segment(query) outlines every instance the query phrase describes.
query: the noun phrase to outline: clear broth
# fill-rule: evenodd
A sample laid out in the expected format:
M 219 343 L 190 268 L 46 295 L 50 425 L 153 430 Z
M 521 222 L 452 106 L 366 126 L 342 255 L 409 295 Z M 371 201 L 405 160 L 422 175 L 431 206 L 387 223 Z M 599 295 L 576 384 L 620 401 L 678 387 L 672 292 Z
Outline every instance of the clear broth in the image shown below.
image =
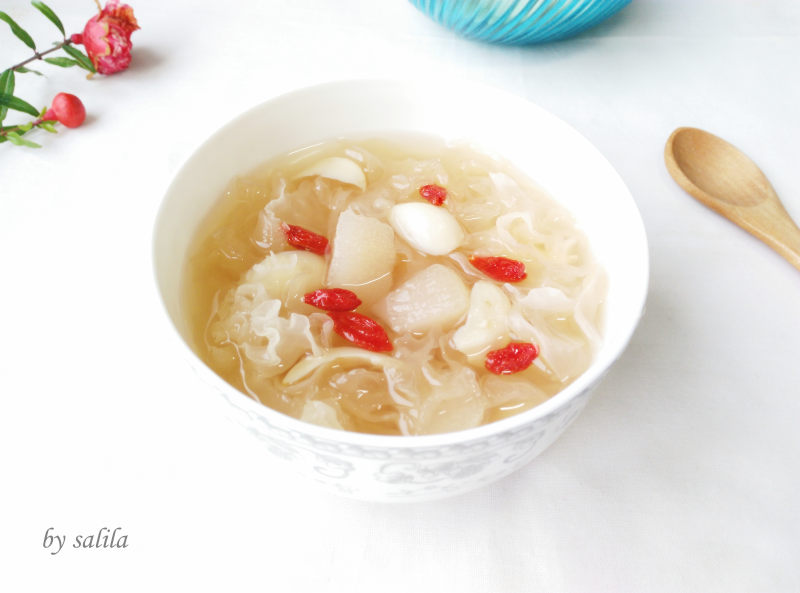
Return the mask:
M 196 352 L 210 367 L 233 386 L 273 409 L 311 422 L 358 432 L 403 435 L 449 432 L 499 420 L 532 408 L 561 390 L 589 367 L 600 340 L 606 282 L 604 273 L 593 258 L 586 238 L 576 227 L 570 214 L 509 164 L 465 146 L 450 146 L 439 140 L 419 136 L 330 141 L 299 150 L 270 161 L 248 175 L 235 179 L 197 231 L 183 277 L 183 302 Z M 373 294 L 357 311 L 379 319 L 383 292 L 391 291 L 428 266 L 438 263 L 456 272 L 468 289 L 486 277 L 466 262 L 470 254 L 501 255 L 525 262 L 528 278 L 513 285 L 498 283 L 510 302 L 509 330 L 491 346 L 498 349 L 510 341 L 534 341 L 542 353 L 530 367 L 514 375 L 494 375 L 483 366 L 484 356 L 467 356 L 453 347 L 452 334 L 465 323 L 466 314 L 447 327 L 399 334 L 382 322 L 395 347 L 388 355 L 405 364 L 400 371 L 345 358 L 318 367 L 309 377 L 287 386 L 282 379 L 296 361 L 278 367 L 263 364 L 261 357 L 269 340 L 247 331 L 253 314 L 234 311 L 233 295 L 247 290 L 248 272 L 273 253 L 294 250 L 264 222 L 278 220 L 323 234 L 335 245 L 338 216 L 348 208 L 386 223 L 389 209 L 395 203 L 422 200 L 417 188 L 434 182 L 448 189 L 445 206 L 467 233 L 460 247 L 444 256 L 422 254 L 396 235 L 391 282 L 377 298 Z M 322 351 L 353 346 L 333 331 L 325 313 L 301 302 L 307 286 L 289 283 L 283 287 L 279 317 L 295 315 L 306 318 L 310 332 Z M 359 164 L 367 178 L 366 191 L 327 177 L 296 177 L 311 164 L 327 156 L 344 156 Z

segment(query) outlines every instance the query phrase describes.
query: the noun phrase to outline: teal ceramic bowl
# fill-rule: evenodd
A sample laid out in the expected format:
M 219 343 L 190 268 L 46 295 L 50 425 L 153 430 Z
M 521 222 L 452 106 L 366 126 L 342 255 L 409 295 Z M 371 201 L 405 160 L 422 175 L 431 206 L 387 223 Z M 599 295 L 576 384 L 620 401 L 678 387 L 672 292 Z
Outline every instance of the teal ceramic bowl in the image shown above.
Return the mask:
M 628 5 L 632 0 L 410 0 L 415 6 L 442 25 L 467 37 L 492 43 L 516 45 L 539 43 L 567 38 L 596 25 Z

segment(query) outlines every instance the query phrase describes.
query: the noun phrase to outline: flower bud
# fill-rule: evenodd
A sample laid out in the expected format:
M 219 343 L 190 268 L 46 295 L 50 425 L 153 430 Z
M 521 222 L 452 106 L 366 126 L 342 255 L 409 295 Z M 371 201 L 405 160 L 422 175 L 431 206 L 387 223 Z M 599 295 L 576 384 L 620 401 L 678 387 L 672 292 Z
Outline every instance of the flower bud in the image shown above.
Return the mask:
M 84 122 L 86 115 L 86 110 L 79 98 L 74 95 L 66 93 L 59 93 L 54 98 L 50 107 L 42 117 L 43 120 L 58 121 L 67 127 L 72 128 L 78 127 Z

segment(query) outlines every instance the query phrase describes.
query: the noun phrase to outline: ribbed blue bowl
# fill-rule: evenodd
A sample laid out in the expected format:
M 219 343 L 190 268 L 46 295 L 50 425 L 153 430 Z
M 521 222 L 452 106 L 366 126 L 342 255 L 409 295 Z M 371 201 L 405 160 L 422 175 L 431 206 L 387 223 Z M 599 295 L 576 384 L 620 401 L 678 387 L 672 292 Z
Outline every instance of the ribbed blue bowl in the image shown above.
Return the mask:
M 596 25 L 629 4 L 632 0 L 411 0 L 412 4 L 441 24 L 467 37 L 494 43 L 518 45 L 546 42 L 566 38 Z

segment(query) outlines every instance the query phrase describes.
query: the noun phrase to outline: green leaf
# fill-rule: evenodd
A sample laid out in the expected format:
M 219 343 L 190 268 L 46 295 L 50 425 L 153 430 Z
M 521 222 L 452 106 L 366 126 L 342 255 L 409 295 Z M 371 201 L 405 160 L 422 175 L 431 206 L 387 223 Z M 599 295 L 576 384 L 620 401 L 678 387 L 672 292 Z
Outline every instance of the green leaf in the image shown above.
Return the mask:
M 22 133 L 25 133 L 29 131 L 33 128 L 33 122 L 28 122 L 28 123 L 18 126 L 18 130 Z
M 76 48 L 68 44 L 67 44 L 62 47 L 63 50 L 75 59 L 78 63 L 78 65 L 90 72 L 95 73 L 96 70 L 90 59 L 82 52 Z
M 4 71 L 0 76 L 0 94 L 12 95 L 15 87 L 15 78 L 14 71 L 10 69 Z M 8 110 L 8 106 L 2 105 L 0 108 L 0 124 L 5 118 Z
M 27 113 L 37 118 L 40 112 L 34 107 L 25 101 L 19 98 L 9 94 L 0 94 L 0 106 L 5 106 L 11 109 Z
M 19 73 L 33 73 L 39 76 L 43 76 L 44 75 L 40 72 L 36 70 L 24 67 L 18 67 L 14 70 Z
M 44 121 L 39 124 L 39 127 L 50 133 L 58 133 L 58 132 L 53 123 L 53 122 L 48 121 Z
M 45 62 L 61 67 L 65 68 L 80 65 L 77 61 L 73 59 L 64 57 L 49 57 L 47 58 L 42 58 Z
M 32 1 L 31 4 L 36 8 L 57 27 L 65 37 L 65 30 L 61 21 L 54 11 L 42 2 Z
M 15 80 L 14 71 L 10 69 L 7 69 L 0 74 L 0 93 L 5 94 L 13 94 L 15 86 Z
M 39 148 L 42 146 L 23 138 L 15 132 L 9 132 L 5 135 L 7 139 L 14 144 L 20 146 L 26 146 L 34 148 Z
M 34 50 L 36 49 L 35 43 L 29 34 L 16 23 L 9 15 L 2 11 L 0 11 L 0 19 L 6 22 L 10 27 L 13 33 L 29 47 Z

